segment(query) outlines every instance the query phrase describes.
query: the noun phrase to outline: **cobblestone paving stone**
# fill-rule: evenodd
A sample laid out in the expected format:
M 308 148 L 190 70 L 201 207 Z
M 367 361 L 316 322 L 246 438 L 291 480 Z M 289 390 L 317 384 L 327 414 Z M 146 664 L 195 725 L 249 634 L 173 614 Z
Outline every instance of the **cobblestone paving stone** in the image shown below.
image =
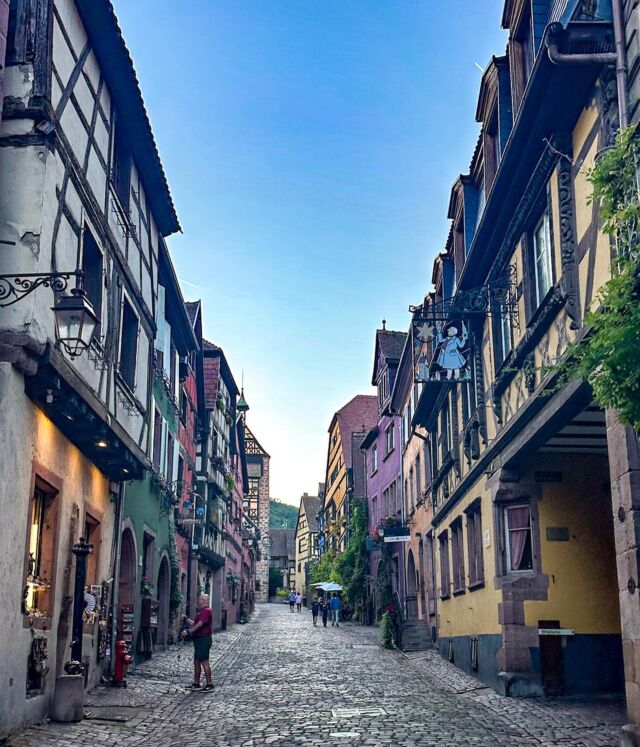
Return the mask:
M 90 717 L 79 724 L 46 724 L 29 729 L 10 740 L 11 747 L 39 747 L 93 744 L 106 747 L 250 747 L 302 745 L 392 745 L 400 747 L 475 745 L 490 747 L 567 747 L 615 747 L 626 716 L 621 701 L 601 700 L 592 702 L 561 699 L 516 700 L 501 697 L 430 651 L 406 655 L 382 650 L 377 644 L 378 630 L 352 625 L 314 629 L 308 612 L 291 614 L 286 606 L 262 605 L 250 623 L 215 636 L 212 659 L 215 687 L 214 693 L 185 693 L 184 686 L 191 678 L 190 648 L 181 646 L 157 655 L 130 675 L 127 690 L 99 688 L 89 695 L 85 711 Z M 95 720 L 125 714 L 126 721 Z M 345 714 L 332 714 L 333 709 L 351 709 Z M 384 708 L 378 715 L 364 709 Z

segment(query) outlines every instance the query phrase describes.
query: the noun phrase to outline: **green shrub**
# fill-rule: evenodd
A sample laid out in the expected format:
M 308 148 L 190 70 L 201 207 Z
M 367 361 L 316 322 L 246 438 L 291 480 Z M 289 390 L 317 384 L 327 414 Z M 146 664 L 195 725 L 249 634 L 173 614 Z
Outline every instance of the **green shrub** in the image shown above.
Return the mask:
M 386 612 L 382 614 L 380 625 L 381 643 L 383 647 L 388 649 L 393 647 L 393 638 L 392 625 L 389 613 Z

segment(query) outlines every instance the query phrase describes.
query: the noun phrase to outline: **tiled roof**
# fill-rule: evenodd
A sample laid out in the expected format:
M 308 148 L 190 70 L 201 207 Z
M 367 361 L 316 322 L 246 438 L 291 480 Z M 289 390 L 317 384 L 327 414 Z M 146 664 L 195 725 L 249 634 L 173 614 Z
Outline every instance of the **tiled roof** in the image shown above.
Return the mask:
M 124 40 L 111 0 L 76 0 L 76 5 L 109 88 L 119 114 L 124 122 L 128 137 L 133 149 L 133 154 L 159 229 L 162 235 L 166 236 L 180 230 L 178 219 L 142 95 L 132 58 Z
M 301 505 L 304 509 L 308 527 L 310 532 L 318 532 L 317 515 L 322 506 L 321 501 L 318 497 L 305 495 L 301 499 Z
M 383 330 L 377 330 L 377 334 L 381 352 L 385 359 L 399 360 L 401 356 L 407 336 L 407 333 L 401 331 Z
M 200 300 L 193 302 L 185 302 L 185 305 L 190 322 L 193 327 L 194 323 L 201 305 L 201 301 Z
M 361 433 L 365 434 L 376 425 L 378 416 L 377 407 L 377 398 L 372 395 L 357 395 L 337 412 L 334 417 L 338 420 L 346 467 L 352 467 L 351 449 L 352 433 Z
M 283 528 L 269 528 L 270 546 L 269 554 L 271 558 L 277 557 L 281 558 L 284 557 L 293 559 L 295 556 L 295 529 Z
M 220 357 L 205 357 L 203 362 L 204 380 L 204 388 L 205 406 L 209 409 L 215 408 L 218 389 L 218 385 L 220 374 Z
M 371 382 L 373 386 L 377 385 L 377 379 L 379 371 L 378 367 L 380 355 L 388 362 L 392 361 L 397 362 L 400 360 L 407 336 L 405 332 L 382 329 L 377 329 L 376 334 L 372 379 Z
M 221 348 L 208 340 L 207 340 L 203 338 L 203 350 L 217 351 L 217 352 L 221 351 Z

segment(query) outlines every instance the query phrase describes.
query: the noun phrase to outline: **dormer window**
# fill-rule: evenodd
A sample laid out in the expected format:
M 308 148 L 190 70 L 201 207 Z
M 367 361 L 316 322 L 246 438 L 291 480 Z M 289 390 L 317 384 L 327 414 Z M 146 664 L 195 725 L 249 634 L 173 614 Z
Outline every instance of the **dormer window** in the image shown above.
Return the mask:
M 524 10 L 522 17 L 515 32 L 512 37 L 510 44 L 512 51 L 511 55 L 514 95 L 514 99 L 518 107 L 523 98 L 525 90 L 533 68 L 534 57 L 532 21 L 529 3 Z

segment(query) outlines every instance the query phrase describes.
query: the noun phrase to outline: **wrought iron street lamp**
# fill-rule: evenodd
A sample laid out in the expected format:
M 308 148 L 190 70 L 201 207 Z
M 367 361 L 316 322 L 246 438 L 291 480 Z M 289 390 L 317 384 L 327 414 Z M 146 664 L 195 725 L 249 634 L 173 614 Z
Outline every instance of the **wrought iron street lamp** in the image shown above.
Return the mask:
M 79 268 L 71 272 L 29 273 L 18 275 L 0 274 L 0 309 L 9 306 L 21 300 L 39 287 L 50 288 L 56 293 L 64 294 L 72 277 L 76 278 L 76 287 L 71 290 L 71 295 L 62 295 L 52 309 L 54 313 L 56 342 L 74 359 L 90 347 L 99 320 L 82 286 L 83 273 Z
M 71 358 L 75 358 L 90 347 L 96 328 L 98 320 L 93 307 L 82 288 L 79 279 L 78 286 L 72 290 L 70 296 L 62 296 L 53 308 L 55 319 L 56 341 L 68 353 Z

